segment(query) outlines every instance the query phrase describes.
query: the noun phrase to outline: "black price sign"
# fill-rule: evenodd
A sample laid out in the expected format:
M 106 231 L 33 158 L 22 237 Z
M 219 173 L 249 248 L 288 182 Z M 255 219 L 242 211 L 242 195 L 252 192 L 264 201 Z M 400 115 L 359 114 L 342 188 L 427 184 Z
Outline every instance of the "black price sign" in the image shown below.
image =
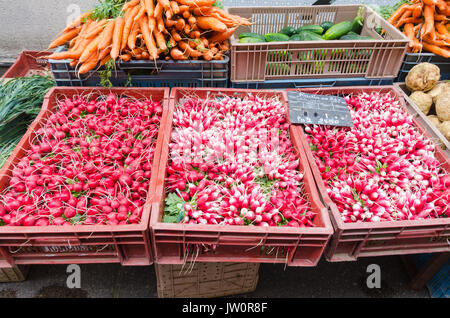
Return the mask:
M 293 124 L 313 124 L 335 126 L 340 126 L 353 127 L 353 123 L 349 109 L 344 98 L 338 96 L 310 94 L 296 91 L 288 91 L 289 112 L 290 122 Z

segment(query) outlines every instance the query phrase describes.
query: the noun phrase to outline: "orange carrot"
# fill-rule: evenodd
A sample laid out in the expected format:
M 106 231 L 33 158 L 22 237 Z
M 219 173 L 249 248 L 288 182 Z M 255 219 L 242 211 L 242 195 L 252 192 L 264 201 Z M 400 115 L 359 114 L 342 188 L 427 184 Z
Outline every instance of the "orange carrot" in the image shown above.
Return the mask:
M 137 22 L 141 19 L 141 17 L 145 15 L 146 11 L 145 5 L 143 1 L 145 0 L 140 0 L 140 3 L 139 8 L 140 8 L 137 15 L 134 17 L 134 21 Z
M 443 22 L 436 24 L 436 29 L 440 35 L 442 35 L 445 40 L 450 41 L 450 33 L 447 28 Z
M 78 64 L 78 60 L 73 60 L 68 64 L 72 67 L 74 67 Z
M 404 13 L 409 7 L 409 5 L 405 3 L 406 4 L 402 4 L 391 16 L 388 20 L 389 23 L 393 25 Z
M 146 16 L 144 16 L 139 20 L 141 30 L 144 40 L 146 46 L 149 52 L 152 59 L 155 60 L 158 58 L 157 50 L 155 41 L 152 34 L 150 32 L 148 24 L 148 20 Z
M 231 28 L 227 30 L 228 31 L 222 33 L 218 32 L 216 32 L 209 38 L 209 42 L 224 42 L 224 41 L 229 39 L 234 33 L 236 31 L 237 27 L 233 28 Z
M 132 29 L 128 37 L 127 42 L 128 46 L 132 51 L 135 47 L 136 39 L 137 39 L 137 35 L 139 32 L 139 25 L 140 24 L 137 23 L 133 24 Z
M 200 40 L 202 41 L 203 45 L 203 46 L 207 47 L 209 44 L 208 38 L 207 40 L 205 37 L 201 37 Z
M 91 10 L 82 14 L 70 23 L 63 31 L 64 32 L 66 32 L 71 29 L 78 27 L 82 24 L 83 24 L 83 20 L 84 20 L 89 17 L 92 13 L 92 10 Z
M 99 36 L 98 36 L 87 45 L 79 59 L 80 63 L 83 63 L 87 61 L 92 54 L 98 50 L 98 44 L 99 44 L 101 39 L 103 39 Z
M 47 56 L 45 56 L 46 59 L 63 60 L 67 59 L 71 59 L 76 58 L 73 56 L 73 52 L 65 51 L 63 52 L 59 52 L 53 53 Z
M 442 14 L 435 14 L 434 16 L 434 20 L 437 21 L 441 22 L 442 21 L 447 21 L 447 19 L 448 19 L 446 15 Z
M 143 48 L 135 48 L 131 50 L 131 53 L 136 56 L 136 55 L 141 54 L 143 50 L 141 49 Z
M 187 10 L 182 13 L 183 18 L 188 19 L 191 15 L 190 11 Z
M 210 30 L 219 32 L 223 32 L 227 31 L 227 26 L 222 22 L 215 18 L 211 17 L 198 17 L 197 19 L 197 23 L 200 28 L 206 30 Z
M 403 19 L 396 22 L 395 26 L 396 28 L 400 28 L 405 24 L 410 23 L 414 24 L 418 24 L 423 22 L 423 19 L 421 18 L 408 17 L 408 18 Z
M 413 14 L 411 15 L 415 18 L 420 18 L 422 15 L 423 4 L 422 3 L 418 3 L 420 4 L 418 5 L 413 9 Z
M 155 8 L 153 0 L 144 0 L 144 4 L 148 17 L 152 17 L 154 14 L 154 10 Z
M 186 24 L 184 19 L 183 18 L 179 18 L 181 19 L 178 19 L 175 27 L 178 31 L 182 31 L 184 27 Z
M 162 15 L 163 11 L 163 7 L 159 1 L 155 8 L 154 17 L 156 19 L 156 23 L 157 27 L 160 32 L 166 32 L 164 24 L 163 16 Z
M 131 55 L 127 53 L 125 54 L 123 54 L 119 56 L 119 59 L 123 61 L 127 62 L 131 60 Z
M 99 50 L 103 50 L 104 49 L 111 44 L 114 30 L 115 22 L 116 21 L 112 20 L 108 22 L 101 35 L 102 39 L 99 44 L 98 47 Z
M 182 51 L 181 51 L 177 48 L 172 48 L 170 52 L 171 57 L 175 60 L 186 60 L 189 58 L 185 56 Z
M 140 0 L 132 0 L 128 2 L 123 5 L 122 10 L 124 11 L 130 8 L 139 4 L 140 2 Z
M 189 44 L 184 41 L 180 41 L 179 43 L 178 41 L 178 45 L 181 50 L 184 51 L 184 55 L 191 57 L 199 57 L 203 55 L 202 53 L 196 50 L 191 48 Z
M 395 26 L 393 27 L 399 28 L 399 25 L 404 23 L 401 22 L 408 18 L 412 16 L 413 11 L 411 10 L 405 10 L 401 17 L 393 24 Z
M 148 18 L 150 31 L 152 34 L 156 28 L 156 19 L 154 17 L 150 17 Z
M 108 56 L 110 58 L 111 47 L 109 47 L 105 48 L 106 49 L 100 51 L 98 59 L 101 60 L 102 60 L 106 57 Z
M 186 24 L 184 28 L 183 27 L 183 31 L 186 35 L 190 36 L 190 33 L 192 30 L 189 24 Z
M 190 10 L 190 7 L 186 5 L 180 5 L 179 7 L 178 5 L 179 11 L 179 13 L 181 13 L 187 10 Z
M 113 38 L 111 53 L 111 57 L 115 60 L 116 60 L 120 53 L 123 31 L 125 23 L 125 22 L 124 18 L 120 17 L 119 17 L 115 19 L 115 24 Z
M 169 47 L 175 47 L 177 44 L 175 40 L 174 41 L 173 37 L 168 40 Z
M 209 61 L 213 59 L 214 55 L 214 53 L 210 50 L 206 50 L 208 51 L 203 52 L 203 58 L 207 61 Z
M 180 9 L 177 2 L 175 1 L 170 1 L 170 5 L 172 10 L 175 15 L 179 13 L 180 11 Z
M 99 65 L 102 66 L 106 64 L 111 58 L 111 57 L 112 56 L 108 55 L 106 56 L 102 59 L 100 61 Z
M 156 20 L 157 28 L 160 32 L 167 33 L 167 30 L 165 28 L 164 21 L 162 16 L 159 16 Z
M 429 43 L 425 41 L 423 41 L 422 44 L 424 49 L 432 53 L 448 58 L 450 58 L 450 50 L 445 48 L 434 45 Z
M 165 39 L 163 34 L 157 29 L 155 29 L 153 35 L 154 33 L 154 35 L 158 48 L 163 51 L 167 50 L 167 47 Z
M 428 35 L 423 38 L 423 41 L 426 41 L 427 43 L 441 47 L 445 47 L 450 45 L 450 43 L 445 40 L 435 39 L 436 40 L 431 39 L 429 35 Z
M 423 13 L 425 21 L 425 23 L 421 31 L 421 35 L 422 39 L 427 34 L 431 36 L 431 38 L 435 39 L 435 35 L 434 28 L 435 30 L 434 23 L 434 19 L 435 7 L 434 6 L 426 5 L 424 7 Z
M 170 9 L 165 11 L 166 17 L 168 19 L 172 19 L 172 18 L 174 15 L 173 11 L 171 10 L 173 9 Z
M 417 52 L 421 50 L 422 49 L 422 45 L 420 44 L 418 40 L 415 36 L 414 31 L 414 25 L 411 23 L 406 23 L 404 27 L 404 32 L 405 34 L 410 40 L 409 46 L 413 52 L 415 51 Z
M 441 0 L 437 0 L 435 4 L 439 11 L 445 12 L 447 8 L 447 5 L 445 1 Z
M 91 20 L 90 20 L 86 23 L 90 23 L 89 24 L 84 33 L 83 36 L 84 39 L 88 39 L 89 38 L 88 36 L 97 26 L 99 21 Z
M 181 41 L 182 38 L 181 37 L 179 33 L 174 29 L 172 29 L 171 32 L 172 38 L 177 42 Z
M 188 19 L 188 23 L 192 26 L 196 23 L 196 18 L 194 16 L 190 16 Z
M 123 31 L 122 39 L 121 44 L 121 50 L 125 49 L 125 48 L 127 44 L 129 35 L 131 31 L 133 25 L 137 23 L 134 22 L 134 17 L 139 13 L 140 9 L 137 5 L 134 7 L 126 13 L 130 13 L 129 14 L 125 14 L 125 23 Z
M 164 21 L 166 28 L 170 28 L 174 27 L 177 23 L 178 22 L 173 20 L 167 19 Z
M 212 6 L 216 1 L 217 0 L 177 0 L 178 3 L 192 7 L 208 6 Z
M 95 27 L 91 30 L 84 36 L 87 38 L 92 38 L 96 36 L 101 32 L 103 31 L 104 27 L 107 23 L 108 21 L 104 19 L 99 21 L 98 21 Z
M 88 72 L 96 67 L 98 63 L 98 53 L 93 53 L 89 59 L 80 66 L 78 73 L 80 74 L 84 74 Z
M 170 2 L 169 0 L 158 0 L 158 3 L 162 4 L 161 5 L 166 11 L 171 9 Z
M 62 45 L 76 37 L 79 33 L 80 32 L 80 28 L 75 28 L 77 29 L 73 29 L 63 34 L 57 38 L 49 45 L 48 49 L 51 49 L 59 46 Z
M 153 15 L 156 19 L 158 16 L 162 16 L 162 9 L 163 9 L 162 5 L 158 2 L 156 6 L 155 5 L 154 15 Z

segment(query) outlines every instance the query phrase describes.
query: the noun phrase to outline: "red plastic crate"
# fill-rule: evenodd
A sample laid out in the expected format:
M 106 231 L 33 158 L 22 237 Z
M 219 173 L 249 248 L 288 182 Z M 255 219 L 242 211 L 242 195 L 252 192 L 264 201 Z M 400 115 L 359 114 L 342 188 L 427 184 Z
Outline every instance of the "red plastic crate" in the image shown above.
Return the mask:
M 171 92 L 171 97 L 168 115 L 165 122 L 161 126 L 163 133 L 158 136 L 158 142 L 155 155 L 159 157 L 158 177 L 153 179 L 156 183 L 150 186 L 155 189 L 150 226 L 154 251 L 155 263 L 162 264 L 181 264 L 192 261 L 203 262 L 237 262 L 270 263 L 285 263 L 291 266 L 315 266 L 322 255 L 332 233 L 332 229 L 327 210 L 321 202 L 316 189 L 310 168 L 297 136 L 291 132 L 291 139 L 300 159 L 300 169 L 304 174 L 305 190 L 309 196 L 312 209 L 317 214 L 314 220 L 315 227 L 305 228 L 210 225 L 167 223 L 162 222 L 164 210 L 166 168 L 168 161 L 169 144 L 171 137 L 173 113 L 178 101 L 187 94 L 199 98 L 210 98 L 227 95 L 237 97 L 244 97 L 251 93 L 260 96 L 269 97 L 278 96 L 287 106 L 287 94 L 282 91 L 198 88 L 174 88 Z M 204 248 L 210 245 L 214 245 L 216 249 Z
M 76 225 L 72 227 L 51 226 L 43 227 L 15 226 L 0 226 L 0 267 L 14 266 L 16 264 L 60 264 L 83 263 L 120 263 L 124 265 L 149 265 L 153 263 L 149 233 L 150 209 L 144 209 L 141 224 L 115 225 Z M 168 110 L 169 88 L 112 88 L 112 89 L 93 87 L 81 88 L 59 87 L 50 89 L 45 98 L 42 109 L 3 167 L 0 172 L 0 193 L 7 186 L 11 175 L 13 165 L 18 163 L 30 147 L 30 140 L 34 139 L 35 133 L 56 108 L 58 99 L 69 98 L 82 94 L 90 94 L 91 99 L 101 95 L 112 93 L 138 99 L 149 98 L 160 100 L 163 107 L 163 119 L 167 114 Z M 148 193 L 146 206 L 150 206 L 153 191 L 151 179 Z M 155 167 L 157 166 L 156 155 L 153 162 Z M 152 178 L 157 174 L 152 174 Z
M 336 206 L 328 195 L 322 178 L 314 159 L 304 132 L 302 126 L 295 126 L 296 130 L 306 154 L 322 199 L 329 208 L 331 217 L 335 232 L 325 253 L 327 260 L 332 261 L 353 261 L 361 257 L 440 252 L 450 252 L 450 218 L 444 218 L 423 220 L 372 222 L 344 223 Z M 374 92 L 389 93 L 399 101 L 404 110 L 413 115 L 413 111 L 407 108 L 401 93 L 392 86 L 362 87 L 336 88 L 315 88 L 299 89 L 303 92 L 326 95 L 343 95 Z M 436 158 L 441 162 L 444 169 L 450 172 L 450 159 L 440 147 L 436 147 Z M 430 133 L 413 117 L 414 122 L 424 135 L 431 139 Z
M 50 54 L 52 52 L 40 51 L 22 51 L 18 56 L 17 60 L 14 63 L 3 75 L 2 78 L 12 78 L 29 76 L 34 75 L 51 75 L 50 66 L 47 60 L 42 58 L 42 57 Z

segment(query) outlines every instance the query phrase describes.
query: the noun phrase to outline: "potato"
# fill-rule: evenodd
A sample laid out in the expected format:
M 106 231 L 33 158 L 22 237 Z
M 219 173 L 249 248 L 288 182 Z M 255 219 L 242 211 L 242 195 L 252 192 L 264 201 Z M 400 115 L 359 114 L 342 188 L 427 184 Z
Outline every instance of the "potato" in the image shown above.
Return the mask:
M 430 63 L 425 62 L 414 66 L 409 72 L 405 79 L 406 85 L 410 91 L 422 91 L 426 92 L 432 89 L 440 79 L 440 70 L 437 66 Z
M 445 93 L 438 96 L 436 100 L 435 106 L 437 115 L 440 121 L 450 121 L 450 91 L 449 93 Z
M 426 117 L 428 118 L 427 119 L 436 127 L 438 127 L 441 123 L 436 115 L 430 115 Z
M 450 121 L 446 121 L 442 123 L 441 123 L 438 128 L 443 135 L 447 138 L 446 139 L 450 141 Z
M 438 96 L 444 93 L 450 92 L 450 82 L 441 82 L 443 83 L 438 83 L 433 89 L 426 93 L 428 94 L 432 97 L 433 103 L 436 103 L 436 100 Z
M 433 103 L 432 98 L 430 95 L 421 91 L 414 91 L 409 97 L 418 107 L 425 115 L 427 115 Z

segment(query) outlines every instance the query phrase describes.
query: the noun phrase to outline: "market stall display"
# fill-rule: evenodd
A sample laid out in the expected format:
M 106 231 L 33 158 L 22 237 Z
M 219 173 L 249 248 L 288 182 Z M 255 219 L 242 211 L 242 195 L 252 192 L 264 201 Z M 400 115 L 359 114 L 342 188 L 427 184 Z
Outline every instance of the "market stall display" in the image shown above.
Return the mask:
M 359 257 L 429 252 L 448 251 L 448 217 L 449 183 L 450 179 L 449 170 L 450 159 L 440 148 L 435 146 L 426 131 L 415 118 L 408 113 L 401 96 L 393 87 L 361 88 L 319 89 L 305 89 L 301 91 L 321 94 L 346 95 L 354 120 L 355 127 L 350 129 L 340 129 L 324 126 L 297 128 L 323 199 L 330 208 L 335 231 L 326 254 L 328 260 L 335 261 L 354 260 Z
M 397 5 L 396 10 L 391 15 L 388 20 L 392 25 L 403 32 L 407 36 L 410 41 L 408 48 L 408 52 L 416 53 L 426 51 L 443 57 L 450 58 L 450 33 L 448 29 L 448 20 L 449 12 L 448 1 L 440 0 L 414 0 L 410 2 L 404 1 L 401 5 Z
M 320 201 L 304 155 L 287 121 L 286 97 L 283 92 L 224 89 L 194 89 L 174 88 L 171 94 L 171 104 L 164 135 L 158 142 L 157 152 L 160 156 L 159 174 L 154 186 L 156 190 L 153 202 L 151 226 L 156 260 L 162 264 L 182 264 L 187 261 L 214 262 L 220 261 L 285 263 L 294 266 L 316 266 L 331 233 L 329 219 Z
M 239 26 L 231 38 L 231 72 L 230 79 L 232 83 L 253 82 L 261 82 L 275 80 L 284 80 L 332 78 L 352 78 L 380 79 L 396 77 L 409 40 L 400 32 L 376 14 L 370 7 L 357 5 L 325 6 L 306 7 L 250 7 L 228 8 L 229 13 L 247 18 L 252 21 L 251 26 Z M 308 31 L 309 37 L 300 37 L 296 33 L 294 41 L 286 41 L 286 34 L 274 36 L 275 32 L 299 32 L 303 34 L 307 28 L 313 28 Z M 243 39 L 251 39 L 250 34 L 269 35 L 265 43 L 259 40 L 247 41 L 248 43 L 238 43 Z M 349 35 L 344 39 L 336 39 L 349 33 L 353 28 L 358 34 Z M 316 34 L 313 39 L 312 33 L 324 31 L 324 27 L 329 27 L 323 36 Z M 387 31 L 382 35 L 378 27 Z M 372 22 L 378 20 L 379 26 Z M 372 37 L 363 39 L 359 36 Z M 322 37 L 330 39 L 325 41 Z
M 202 59 L 206 60 L 223 59 L 225 53 L 229 50 L 228 39 L 234 32 L 238 25 L 250 25 L 249 21 L 238 16 L 228 14 L 223 10 L 213 6 L 216 0 L 186 0 L 170 1 L 166 0 L 124 1 L 106 1 L 91 11 L 84 13 L 64 29 L 63 33 L 49 45 L 49 49 L 69 43 L 69 50 L 52 54 L 47 57 L 56 60 L 71 59 L 71 66 L 79 66 L 78 73 L 83 75 L 96 67 L 118 59 L 124 61 L 135 59 L 154 60 L 160 59 L 173 60 Z
M 427 121 L 434 127 L 434 130 L 442 143 L 442 147 L 448 151 L 450 148 L 450 131 L 449 114 L 449 109 L 448 97 L 450 93 L 450 82 L 446 81 L 439 81 L 439 68 L 433 64 L 425 63 L 421 63 L 413 68 L 409 74 L 416 72 L 420 80 L 417 82 L 412 75 L 407 75 L 408 82 L 402 83 L 396 83 L 396 85 L 405 95 L 405 99 L 407 100 L 417 108 L 419 112 L 426 116 Z M 423 65 L 432 71 L 430 73 L 423 70 Z
M 215 0 L 101 0 L 94 8 L 80 15 L 57 35 L 44 52 L 23 51 L 0 82 L 0 282 L 25 280 L 22 264 L 119 263 L 123 265 L 155 265 L 158 297 L 217 297 L 253 291 L 257 286 L 260 263 L 280 263 L 286 266 L 316 266 L 323 254 L 328 261 L 353 261 L 361 257 L 446 252 L 450 251 L 450 85 L 449 10 L 449 0 L 404 0 L 375 10 L 366 5 L 339 5 L 284 7 L 223 7 Z M 295 112 L 293 91 L 343 97 L 298 97 Z M 387 87 L 399 76 L 404 82 Z M 350 86 L 326 89 L 320 86 Z M 312 125 L 325 122 L 336 126 Z
M 143 207 L 151 197 L 150 181 L 154 164 L 154 153 L 159 124 L 167 109 L 168 89 L 101 89 L 53 88 L 46 97 L 41 111 L 2 169 L 0 181 L 1 190 L 0 263 L 8 265 L 17 264 L 50 263 L 120 262 L 124 265 L 144 265 L 152 262 L 148 232 L 149 213 Z
M 448 40 L 448 21 L 449 13 L 447 7 L 449 2 L 443 1 L 428 0 L 424 1 L 418 0 L 410 1 L 402 0 L 392 6 L 388 5 L 382 6 L 377 9 L 379 13 L 394 26 L 404 33 L 409 38 L 410 42 L 397 79 L 398 82 L 404 82 L 409 71 L 416 65 L 425 62 L 431 63 L 437 66 L 441 69 L 442 79 L 450 79 L 449 45 Z

